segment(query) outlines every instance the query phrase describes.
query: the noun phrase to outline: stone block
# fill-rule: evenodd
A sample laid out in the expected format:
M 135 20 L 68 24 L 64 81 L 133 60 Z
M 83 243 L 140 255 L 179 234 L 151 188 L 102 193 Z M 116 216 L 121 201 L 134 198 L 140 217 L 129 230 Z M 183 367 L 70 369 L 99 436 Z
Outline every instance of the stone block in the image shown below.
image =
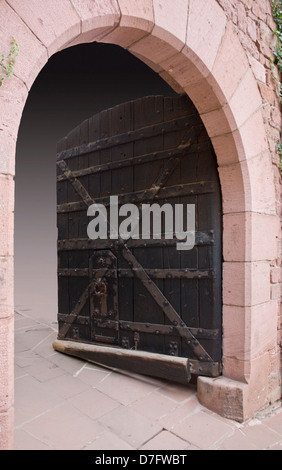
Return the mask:
M 242 174 L 245 175 L 245 181 L 250 180 L 249 184 L 250 184 L 250 193 L 252 196 L 251 205 L 246 205 L 246 209 L 248 209 L 265 214 L 276 215 L 276 204 L 275 189 L 273 183 L 273 172 L 272 168 L 271 155 L 269 151 L 266 151 L 255 157 L 241 163 L 242 170 Z
M 14 318 L 8 319 L 0 319 L 0 375 L 1 379 L 0 384 L 0 413 L 4 413 L 8 411 L 11 406 L 13 406 L 14 398 Z
M 277 300 L 281 299 L 281 295 L 282 291 L 281 288 L 281 284 L 276 284 L 271 286 L 271 299 L 273 300 Z
M 201 404 L 204 406 L 226 418 L 236 420 L 234 421 L 242 422 L 246 417 L 244 409 L 245 395 L 246 395 L 247 385 L 224 377 L 220 377 L 214 379 L 203 377 L 198 378 L 198 398 Z
M 240 82 L 237 87 L 229 101 L 229 105 L 230 107 L 236 123 L 236 127 L 238 128 L 246 122 L 249 117 L 261 107 L 262 103 L 261 96 L 258 89 L 257 83 L 255 79 L 251 69 L 249 69 Z
M 257 2 L 253 2 L 252 11 L 256 17 L 263 20 L 264 22 L 266 19 L 266 13 L 264 8 Z
M 271 269 L 271 281 L 273 284 L 280 283 L 282 279 L 282 274 L 281 267 L 275 267 Z
M 223 351 L 224 357 L 229 357 L 241 361 L 245 361 L 250 358 L 251 338 L 251 326 L 250 311 L 243 307 L 224 305 L 223 310 Z
M 254 213 L 252 220 L 253 243 L 252 248 L 252 253 L 253 259 L 260 260 L 272 260 L 277 259 L 278 255 L 278 246 L 279 224 L 279 218 L 276 216 Z
M 119 0 L 119 4 L 121 13 L 120 26 L 121 27 L 129 28 L 147 32 L 151 32 L 153 28 L 154 24 L 154 13 L 153 9 L 152 0 L 146 0 L 142 2 L 139 2 L 136 0 L 131 1 L 127 0 Z
M 224 261 L 255 261 L 276 260 L 278 253 L 278 246 L 277 239 L 279 232 L 279 220 L 276 216 L 248 212 L 237 214 L 226 214 L 223 218 L 224 242 L 223 247 Z
M 194 62 L 196 66 L 199 61 L 211 72 L 215 61 L 225 32 L 226 22 L 226 17 L 223 11 L 215 0 L 210 0 L 208 8 L 206 0 L 190 0 L 189 7 L 187 37 L 186 44 L 194 55 Z
M 29 0 L 27 3 L 20 0 L 8 0 L 9 5 L 14 9 L 28 27 L 47 49 L 50 56 L 62 48 L 81 33 L 81 23 L 80 18 L 71 2 L 67 0 L 60 0 L 60 2 L 53 0 Z
M 82 33 L 88 32 L 95 29 L 100 28 L 111 27 L 118 23 L 120 19 L 120 11 L 119 6 L 117 0 L 101 0 L 98 2 L 94 2 L 91 0 L 70 0 L 82 21 Z M 95 33 L 93 30 L 93 38 L 95 37 Z
M 102 38 L 103 42 L 117 44 L 126 49 L 140 40 L 150 32 L 152 31 L 154 24 L 154 16 L 152 0 L 146 0 L 143 2 L 137 2 L 137 0 L 130 1 L 128 0 L 120 0 L 119 2 L 120 15 L 121 13 L 120 20 L 118 27 Z
M 251 19 L 252 18 L 247 18 L 247 30 L 248 34 L 255 43 L 257 40 L 257 27 L 256 22 Z
M 153 0 L 144 0 L 141 2 L 138 0 L 118 0 L 121 16 L 121 26 L 133 27 L 133 21 L 136 21 L 136 28 L 142 29 L 151 31 L 154 24 L 154 11 Z
M 277 326 L 277 311 L 275 302 L 271 301 L 251 307 L 246 307 L 224 306 L 223 323 L 224 332 L 223 339 L 223 346 L 224 356 L 235 358 L 242 361 L 249 361 L 257 358 L 276 346 Z
M 12 255 L 7 257 L 0 257 L 0 318 L 8 318 L 13 316 L 14 312 L 13 300 L 14 296 L 14 265 L 13 260 L 14 262 Z
M 263 83 L 258 83 L 259 87 L 262 98 L 267 102 L 273 106 L 277 106 L 277 95 L 273 89 L 273 88 Z
M 275 107 L 275 108 L 271 110 L 271 124 L 278 129 L 281 130 L 282 118 L 281 112 L 279 108 L 277 107 Z
M 215 136 L 211 139 L 217 158 L 218 162 L 221 167 L 232 164 L 245 160 L 245 154 L 242 142 L 239 131 L 234 131 L 234 132 L 221 135 Z
M 164 78 L 164 80 L 173 82 L 173 79 L 170 77 L 168 75 L 165 71 L 163 71 L 161 67 L 158 65 L 154 63 L 145 57 L 135 52 L 131 54 L 133 55 L 143 62 L 154 71 L 160 75 L 163 75 L 167 78 Z M 178 86 L 178 84 L 175 84 L 175 86 Z
M 46 49 L 38 37 L 30 30 L 28 26 L 14 10 L 14 7 L 20 6 L 24 9 L 28 2 L 14 2 L 0 2 L 0 17 L 6 20 L 2 21 L 0 27 L 0 36 L 1 54 L 7 56 L 11 48 L 12 40 L 14 36 L 19 47 L 19 52 L 15 62 L 14 73 L 18 77 L 25 83 L 29 89 L 32 85 L 39 72 L 48 60 L 48 55 Z M 6 84 L 10 89 L 15 81 L 15 76 Z M 34 14 L 30 14 L 31 18 L 35 18 L 35 21 L 39 22 L 38 18 Z M 11 8 L 8 4 L 7 3 L 11 4 Z
M 268 404 L 267 400 L 269 379 L 270 366 L 269 353 L 267 352 L 259 356 L 250 362 L 250 377 L 248 387 L 248 394 L 246 400 L 246 413 L 249 418 L 257 411 L 264 407 Z
M 172 2 L 171 0 L 153 0 L 155 25 L 154 30 L 154 34 L 161 39 L 169 44 L 174 46 L 178 51 L 185 45 L 187 30 L 187 20 L 189 5 L 189 0 L 176 0 Z
M 101 38 L 101 42 L 106 43 L 119 45 L 121 47 L 125 49 L 129 49 L 131 45 L 139 44 L 142 39 L 148 37 L 148 32 L 138 28 L 134 27 L 123 27 L 119 26 L 114 28 L 112 32 Z M 138 52 L 142 55 L 142 46 Z M 149 57 L 150 61 L 152 59 Z M 146 50 L 146 45 L 145 48 Z
M 2 135 L 5 134 L 11 137 L 10 143 L 16 139 L 24 107 L 28 94 L 28 90 L 23 82 L 14 75 L 10 81 L 4 81 L 2 86 L 0 88 L 0 100 L 1 104 L 0 109 L 0 138 L 2 142 Z M 3 167 L 9 167 L 14 168 L 15 160 L 15 155 L 12 156 L 7 154 L 3 159 L 2 164 Z M 3 136 L 3 146 L 7 148 L 8 143 Z
M 174 80 L 168 72 L 164 71 L 160 71 L 159 74 L 163 79 L 176 93 L 181 95 L 186 93 L 185 92 L 184 89 Z M 191 96 L 190 97 L 191 99 Z
M 254 75 L 256 79 L 260 82 L 264 84 L 266 83 L 266 71 L 264 65 L 253 57 L 251 56 L 249 56 L 249 61 Z
M 191 85 L 197 84 L 205 82 L 205 78 L 204 73 L 208 74 L 208 70 L 204 71 L 199 69 L 194 63 L 193 57 L 186 45 L 181 52 L 177 54 L 177 51 L 165 47 L 162 55 L 160 64 L 163 69 L 182 87 L 195 103 L 195 106 L 199 106 L 200 99 L 199 96 L 200 91 L 199 88 L 193 92 Z
M 237 163 L 219 167 L 219 173 L 222 190 L 222 205 L 224 214 L 244 211 L 246 207 L 246 202 L 245 191 L 247 184 L 249 187 L 248 177 L 243 174 L 243 169 L 240 163 Z
M 205 78 L 202 78 L 198 81 L 193 83 L 186 82 L 185 90 L 187 94 L 193 102 L 197 109 L 200 114 L 205 114 L 218 109 L 225 103 L 224 95 L 220 92 L 220 88 L 215 90 Z M 191 77 L 188 70 L 187 77 Z M 199 73 L 197 70 L 197 74 Z
M 240 2 L 239 1 L 237 9 L 238 11 L 238 26 L 245 34 L 247 30 L 247 18 L 246 11 L 244 5 Z
M 275 349 L 269 352 L 270 364 L 270 375 L 276 376 L 277 380 L 277 372 L 278 372 L 280 368 L 281 356 L 281 350 L 280 352 L 279 348 L 275 348 Z
M 81 30 L 82 34 L 77 37 L 76 39 L 72 40 L 69 46 L 85 42 L 99 41 L 104 36 L 117 26 L 120 20 L 120 9 L 117 0 L 101 0 L 98 2 L 94 2 L 91 0 L 71 0 L 72 3 L 77 13 L 81 19 Z
M 236 124 L 229 105 L 225 105 L 223 108 L 208 112 L 208 113 L 201 114 L 201 118 L 205 126 L 208 133 L 211 138 L 221 135 L 228 134 L 236 129 Z
M 240 307 L 256 305 L 270 300 L 270 285 L 269 281 L 270 277 L 270 266 L 268 262 L 262 262 L 244 263 L 240 262 L 234 263 L 229 262 L 223 264 L 223 276 L 224 280 L 223 293 L 223 302 L 225 305 L 242 306 Z
M 261 111 L 259 110 L 254 114 L 240 127 L 240 131 L 241 137 L 245 150 L 246 155 L 246 159 L 256 156 L 268 149 L 268 143 L 264 124 Z
M 245 5 L 248 10 L 250 10 L 252 8 L 253 0 L 241 0 L 244 5 Z
M 0 450 L 15 450 L 13 449 L 14 443 L 14 409 L 12 406 L 8 411 L 4 413 L 0 413 Z
M 0 133 L 0 174 L 15 175 L 15 163 L 16 143 L 16 139 L 12 136 L 7 134 L 2 130 Z
M 0 241 L 0 256 L 6 256 L 13 255 L 14 233 L 14 182 L 12 176 L 0 175 L 0 232 L 1 236 Z
M 216 81 L 224 94 L 227 102 L 229 101 L 241 80 L 249 68 L 249 63 L 246 54 L 238 37 L 234 32 L 232 22 L 229 22 L 226 28 L 226 31 L 218 51 L 210 79 L 212 85 L 214 80 Z
M 250 376 L 250 362 L 248 361 L 240 360 L 234 357 L 231 357 L 223 355 L 223 376 L 230 379 L 244 383 L 247 383 Z
M 201 404 L 226 418 L 241 422 L 245 421 L 253 417 L 255 412 L 267 404 L 267 386 L 269 366 L 269 361 L 268 354 L 265 354 L 250 363 L 250 375 L 249 383 L 245 383 L 222 376 L 214 379 L 212 378 L 200 377 L 198 380 L 198 398 Z

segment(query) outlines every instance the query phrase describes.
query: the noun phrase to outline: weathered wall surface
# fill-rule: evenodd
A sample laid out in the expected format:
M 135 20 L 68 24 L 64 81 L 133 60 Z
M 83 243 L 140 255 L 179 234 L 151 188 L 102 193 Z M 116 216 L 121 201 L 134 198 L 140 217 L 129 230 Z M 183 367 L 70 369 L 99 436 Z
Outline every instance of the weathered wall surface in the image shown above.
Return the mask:
M 23 108 L 33 81 L 51 55 L 68 46 L 94 40 L 118 44 L 144 60 L 178 91 L 187 93 L 196 105 L 214 146 L 218 161 L 223 201 L 223 324 L 224 328 L 223 347 L 224 375 L 217 379 L 199 379 L 198 392 L 201 402 L 225 416 L 240 420 L 248 418 L 258 409 L 281 397 L 280 366 L 282 357 L 280 348 L 282 321 L 280 310 L 281 286 L 281 183 L 276 148 L 281 126 L 281 119 L 275 82 L 271 75 L 270 58 L 274 44 L 272 33 L 274 27 L 269 0 L 116 0 L 24 0 L 1 0 L 0 5 L 0 53 L 8 54 L 12 37 L 16 36 L 20 49 L 13 79 L 4 83 L 0 90 L 0 350 L 0 449 L 11 448 L 13 440 L 13 225 L 15 155 L 17 134 Z
M 277 144 L 280 140 L 281 126 L 281 114 L 279 102 L 279 85 L 274 76 L 278 71 L 273 71 L 270 59 L 273 55 L 276 42 L 273 32 L 277 27 L 272 17 L 271 4 L 269 0 L 217 0 L 218 4 L 222 7 L 227 17 L 233 24 L 236 32 L 247 55 L 251 69 L 257 82 L 262 101 L 261 109 L 272 161 L 273 180 L 266 183 L 275 186 L 276 210 L 281 218 L 281 187 L 280 160 L 277 150 Z M 270 351 L 273 361 L 274 370 L 270 371 L 269 392 L 270 401 L 272 396 L 277 399 L 281 385 L 281 377 L 276 375 L 277 366 L 281 368 L 281 355 L 279 348 L 282 344 L 281 278 L 281 250 L 281 230 L 278 242 L 277 258 L 270 263 L 270 299 L 277 304 L 277 322 L 278 332 L 277 343 L 278 347 Z M 257 183 L 263 185 L 265 176 L 263 173 Z M 263 285 L 255 286 L 257 290 L 263 289 Z M 266 276 L 264 281 L 260 278 L 265 286 L 268 280 Z

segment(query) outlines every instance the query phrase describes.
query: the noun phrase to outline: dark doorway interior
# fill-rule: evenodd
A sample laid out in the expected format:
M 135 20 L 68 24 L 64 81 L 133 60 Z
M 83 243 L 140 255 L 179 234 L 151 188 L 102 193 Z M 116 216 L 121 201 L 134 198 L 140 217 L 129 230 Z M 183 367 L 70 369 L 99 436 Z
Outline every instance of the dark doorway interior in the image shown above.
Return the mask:
M 15 304 L 29 311 L 29 315 L 39 319 L 56 321 L 57 311 L 57 286 L 56 271 L 57 267 L 56 190 L 56 142 L 71 129 L 86 119 L 103 109 L 108 108 L 120 103 L 147 95 L 161 94 L 168 96 L 176 95 L 172 89 L 154 72 L 142 62 L 118 46 L 93 43 L 73 47 L 56 54 L 52 57 L 41 72 L 33 86 L 25 107 L 20 128 L 17 147 L 16 176 L 15 235 Z

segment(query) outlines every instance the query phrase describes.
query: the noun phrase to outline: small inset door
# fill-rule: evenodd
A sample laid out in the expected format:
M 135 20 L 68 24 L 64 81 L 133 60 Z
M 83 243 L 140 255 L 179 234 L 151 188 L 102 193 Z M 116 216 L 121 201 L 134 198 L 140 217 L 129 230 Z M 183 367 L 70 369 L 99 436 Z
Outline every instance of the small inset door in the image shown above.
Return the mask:
M 118 306 L 118 287 L 117 264 L 117 257 L 109 250 L 97 250 L 90 258 L 89 268 L 90 282 L 89 292 L 90 296 L 91 339 L 91 341 L 112 344 L 118 344 L 119 340 L 118 330 L 117 326 L 119 321 Z

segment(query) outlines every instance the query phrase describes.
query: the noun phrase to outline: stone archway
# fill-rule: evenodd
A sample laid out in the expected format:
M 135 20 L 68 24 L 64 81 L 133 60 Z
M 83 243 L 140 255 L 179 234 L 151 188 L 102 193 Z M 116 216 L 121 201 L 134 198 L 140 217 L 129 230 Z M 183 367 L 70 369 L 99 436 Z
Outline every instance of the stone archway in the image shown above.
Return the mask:
M 270 151 L 262 111 L 262 97 L 244 49 L 229 17 L 215 0 L 206 1 L 202 0 L 143 0 L 104 0 L 100 2 L 73 0 L 69 1 L 7 0 L 0 4 L 0 16 L 5 19 L 1 28 L 3 54 L 9 51 L 12 36 L 16 34 L 21 51 L 16 64 L 14 77 L 0 88 L 0 206 L 1 210 L 0 239 L 1 282 L 0 289 L 0 371 L 1 375 L 0 396 L 0 449 L 12 447 L 13 421 L 13 242 L 14 170 L 16 139 L 23 108 L 33 81 L 50 56 L 61 49 L 80 43 L 95 41 L 114 43 L 126 48 L 153 68 L 177 91 L 187 93 L 197 108 L 213 144 L 217 156 L 223 196 L 223 228 L 224 264 L 223 287 L 223 323 L 224 327 L 223 350 L 224 369 L 223 376 L 217 379 L 200 378 L 198 382 L 198 394 L 201 402 L 223 416 L 243 421 L 269 401 L 269 396 L 278 399 L 279 351 L 277 347 L 277 300 L 270 295 L 270 270 L 278 256 L 279 220 L 277 213 Z

